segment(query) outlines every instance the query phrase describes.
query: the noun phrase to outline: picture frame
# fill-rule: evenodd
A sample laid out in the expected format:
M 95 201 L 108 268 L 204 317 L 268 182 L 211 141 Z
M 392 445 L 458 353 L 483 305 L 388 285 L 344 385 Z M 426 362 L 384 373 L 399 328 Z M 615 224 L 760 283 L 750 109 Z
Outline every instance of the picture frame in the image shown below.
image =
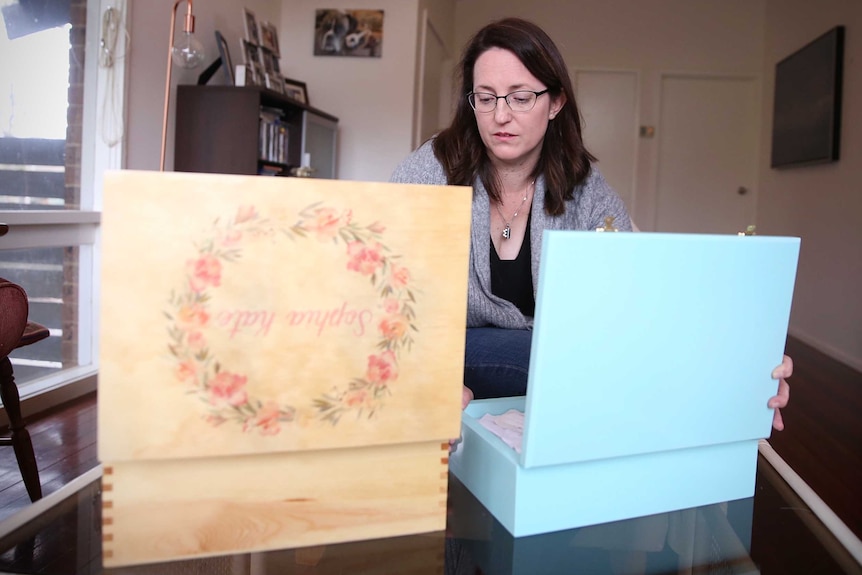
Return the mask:
M 242 49 L 244 63 L 247 70 L 247 85 L 266 86 L 265 71 L 261 62 L 261 54 L 262 49 L 256 45 L 243 38 L 240 41 Z
M 243 10 L 243 16 L 245 39 L 249 42 L 257 46 L 260 46 L 260 35 L 256 17 L 254 12 L 246 7 Z
M 261 22 L 260 26 L 261 38 L 261 46 L 273 53 L 276 58 L 280 58 L 280 52 L 277 28 L 270 22 Z
M 277 73 L 276 67 L 277 67 L 276 61 L 275 57 L 273 53 L 266 49 L 260 49 L 260 56 L 261 64 L 266 74 L 271 75 Z
M 245 39 L 240 39 L 243 54 L 244 62 L 248 67 L 260 66 L 261 62 L 260 55 L 260 51 L 259 47 Z
M 284 78 L 284 94 L 289 97 L 305 105 L 309 105 L 309 101 L 306 83 L 296 80 L 288 78 Z
M 265 76 L 266 87 L 271 90 L 280 94 L 284 94 L 284 79 L 278 74 L 270 73 L 266 73 Z
M 266 86 L 266 74 L 262 66 L 258 62 L 253 67 L 255 81 L 256 85 L 262 86 Z
M 365 9 L 352 10 L 336 9 L 316 9 L 313 33 L 314 40 L 313 53 L 316 56 L 382 57 L 384 11 Z
M 218 49 L 223 69 L 224 69 L 225 77 L 229 85 L 234 85 L 236 84 L 235 80 L 234 67 L 230 54 L 228 43 L 220 31 L 216 30 L 215 32 L 216 42 Z

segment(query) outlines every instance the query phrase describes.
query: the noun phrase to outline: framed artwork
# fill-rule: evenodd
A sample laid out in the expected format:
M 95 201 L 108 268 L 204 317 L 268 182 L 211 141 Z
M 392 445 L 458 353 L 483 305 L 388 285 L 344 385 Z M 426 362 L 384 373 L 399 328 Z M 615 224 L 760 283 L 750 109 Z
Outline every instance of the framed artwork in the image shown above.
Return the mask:
M 244 64 L 246 65 L 238 65 L 236 69 L 237 85 L 246 86 L 252 86 L 261 85 L 265 82 L 260 74 L 259 69 L 252 65 Z
M 260 51 L 259 47 L 245 39 L 241 39 L 241 43 L 243 54 L 245 64 L 250 67 L 257 65 L 259 66 L 261 62 L 260 55 Z
M 245 39 L 249 42 L 255 45 L 260 45 L 260 37 L 256 17 L 253 11 L 247 8 L 243 8 L 244 27 Z
M 384 10 L 357 10 L 317 9 L 315 19 L 314 42 L 313 54 L 319 56 L 335 56 L 380 57 L 382 53 Z
M 284 78 L 284 94 L 304 104 L 309 105 L 309 102 L 306 83 L 288 78 Z
M 266 74 L 262 66 L 258 63 L 254 65 L 254 75 L 256 79 L 256 84 L 262 86 L 266 86 Z
M 276 58 L 280 58 L 280 52 L 277 29 L 271 22 L 263 22 L 260 24 L 261 40 L 261 46 L 274 54 Z
M 277 72 L 276 67 L 276 59 L 273 53 L 265 49 L 261 49 L 260 54 L 261 64 L 266 74 L 274 74 Z
M 266 87 L 280 94 L 284 94 L 284 80 L 280 75 L 271 73 L 266 73 L 265 76 Z
M 225 75 L 227 81 L 229 85 L 235 85 L 234 69 L 227 42 L 220 31 L 216 30 L 215 33 L 216 41 Z

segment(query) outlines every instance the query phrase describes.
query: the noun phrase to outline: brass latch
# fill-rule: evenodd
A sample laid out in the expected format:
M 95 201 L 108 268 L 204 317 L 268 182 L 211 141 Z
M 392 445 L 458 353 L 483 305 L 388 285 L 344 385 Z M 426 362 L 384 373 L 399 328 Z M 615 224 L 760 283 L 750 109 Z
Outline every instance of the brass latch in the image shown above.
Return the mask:
M 604 225 L 597 228 L 596 229 L 597 232 L 618 232 L 618 229 L 613 225 L 615 218 L 612 216 L 606 216 L 604 219 Z

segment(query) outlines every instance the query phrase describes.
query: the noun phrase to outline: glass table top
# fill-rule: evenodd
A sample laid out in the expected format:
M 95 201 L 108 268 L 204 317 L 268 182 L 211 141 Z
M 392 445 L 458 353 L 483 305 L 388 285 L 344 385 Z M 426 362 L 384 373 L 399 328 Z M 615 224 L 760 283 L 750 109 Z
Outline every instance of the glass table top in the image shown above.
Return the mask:
M 81 479 L 27 515 L 7 520 L 16 526 L 0 538 L 0 573 L 81 574 L 203 574 L 260 575 L 383 573 L 436 574 L 615 574 L 719 573 L 724 574 L 862 573 L 862 566 L 763 457 L 759 457 L 755 497 L 685 510 L 535 536 L 514 538 L 455 477 L 450 475 L 446 531 L 305 548 L 233 555 L 110 569 L 102 568 L 101 545 L 101 482 L 97 469 Z

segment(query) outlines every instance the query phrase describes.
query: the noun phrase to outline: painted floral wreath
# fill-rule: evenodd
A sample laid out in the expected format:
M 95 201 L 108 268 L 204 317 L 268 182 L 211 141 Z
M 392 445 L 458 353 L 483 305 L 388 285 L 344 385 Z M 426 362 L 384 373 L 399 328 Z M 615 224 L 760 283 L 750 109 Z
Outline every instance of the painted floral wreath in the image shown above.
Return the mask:
M 230 422 L 240 425 L 244 433 L 256 430 L 263 435 L 278 435 L 282 424 L 296 420 L 296 407 L 251 397 L 247 391 L 248 377 L 222 365 L 210 350 L 202 330 L 211 325 L 210 310 L 211 290 L 220 286 L 224 266 L 241 259 L 243 237 L 286 235 L 289 239 L 310 238 L 345 246 L 349 271 L 368 277 L 378 296 L 382 316 L 377 323 L 380 336 L 375 353 L 369 354 L 365 373 L 350 380 L 345 387 L 338 387 L 314 399 L 312 405 L 319 419 L 337 424 L 342 415 L 350 412 L 371 417 L 382 407 L 384 398 L 390 394 L 390 386 L 398 380 L 400 354 L 411 349 L 413 343 L 412 332 L 416 332 L 414 305 L 416 301 L 409 271 L 381 240 L 385 227 L 378 222 L 365 226 L 353 222 L 351 210 L 341 211 L 315 203 L 302 210 L 297 223 L 289 227 L 280 226 L 260 217 L 254 206 L 241 207 L 233 218 L 225 222 L 214 221 L 211 235 L 195 246 L 198 255 L 187 262 L 185 286 L 180 290 L 172 292 L 165 315 L 169 321 L 169 351 L 175 363 L 175 378 L 188 385 L 207 406 L 206 420 L 215 426 Z

